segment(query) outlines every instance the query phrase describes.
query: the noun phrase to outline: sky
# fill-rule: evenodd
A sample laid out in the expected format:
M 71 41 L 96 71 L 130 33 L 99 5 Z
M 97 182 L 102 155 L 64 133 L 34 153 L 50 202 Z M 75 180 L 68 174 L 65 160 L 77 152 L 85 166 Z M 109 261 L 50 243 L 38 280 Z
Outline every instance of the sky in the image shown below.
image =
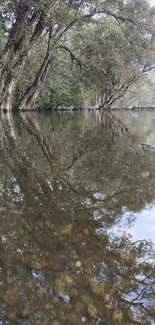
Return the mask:
M 124 233 L 124 229 L 126 232 L 126 233 L 131 235 L 134 241 L 141 240 L 151 240 L 151 241 L 155 246 L 155 205 L 150 206 L 152 207 L 147 207 L 137 214 L 138 213 L 131 213 L 133 214 L 131 215 L 136 217 L 134 222 L 133 222 L 132 226 L 128 228 L 120 227 L 120 224 L 117 225 L 111 228 L 109 232 L 110 233 L 120 234 L 120 235 Z M 129 212 L 126 213 L 129 214 Z
M 149 240 L 150 239 L 155 245 L 155 206 L 151 208 L 152 209 L 147 208 L 143 210 L 140 214 L 138 214 L 136 221 L 134 225 L 130 230 L 130 234 L 137 240 L 141 239 L 145 239 Z

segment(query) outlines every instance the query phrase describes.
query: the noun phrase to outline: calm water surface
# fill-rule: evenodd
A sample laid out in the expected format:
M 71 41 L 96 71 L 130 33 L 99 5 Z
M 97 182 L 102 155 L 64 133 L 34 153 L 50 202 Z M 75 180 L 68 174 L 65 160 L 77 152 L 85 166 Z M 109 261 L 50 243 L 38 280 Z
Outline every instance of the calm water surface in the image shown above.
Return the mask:
M 155 324 L 155 184 L 155 112 L 138 112 L 103 114 L 93 112 L 54 114 L 30 114 L 14 115 L 4 114 L 0 119 L 0 324 L 41 325 L 114 325 Z

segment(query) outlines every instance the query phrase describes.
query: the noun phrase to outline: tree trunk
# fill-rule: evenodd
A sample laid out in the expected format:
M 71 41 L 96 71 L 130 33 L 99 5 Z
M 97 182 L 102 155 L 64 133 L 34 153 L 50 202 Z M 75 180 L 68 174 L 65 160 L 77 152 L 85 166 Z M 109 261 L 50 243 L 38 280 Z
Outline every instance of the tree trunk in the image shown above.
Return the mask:
M 21 99 L 21 100 L 18 106 L 18 110 L 21 110 L 33 108 L 33 104 L 34 104 L 39 93 L 43 86 L 44 82 L 46 78 L 51 65 L 51 58 L 53 53 L 52 50 L 49 50 L 49 46 L 48 46 L 46 55 L 40 68 L 38 72 L 34 81 L 27 90 Z
M 9 84 L 6 84 L 3 90 L 1 97 L 0 106 L 0 110 L 7 111 L 13 110 L 12 109 L 13 92 L 14 91 L 15 85 L 16 84 L 14 79 L 11 80 L 7 83 Z
M 98 108 L 99 108 L 101 100 L 101 88 L 100 87 L 96 87 L 95 96 L 95 107 Z
M 45 27 L 46 23 L 46 14 L 42 11 L 34 8 L 30 19 L 30 14 L 32 10 L 31 6 L 26 2 L 21 1 L 18 6 L 17 15 L 16 19 L 9 34 L 8 40 L 4 48 L 0 54 L 0 109 L 8 110 L 12 109 L 12 100 L 13 94 L 16 84 L 22 73 L 26 63 L 31 56 L 33 52 L 37 50 L 39 43 L 43 37 L 47 32 Z

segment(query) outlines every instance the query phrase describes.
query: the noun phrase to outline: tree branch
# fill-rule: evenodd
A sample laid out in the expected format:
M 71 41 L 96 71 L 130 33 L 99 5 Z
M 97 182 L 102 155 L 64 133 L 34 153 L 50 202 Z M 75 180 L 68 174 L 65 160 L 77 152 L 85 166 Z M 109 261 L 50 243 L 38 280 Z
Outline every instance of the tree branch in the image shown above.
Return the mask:
M 62 49 L 66 51 L 70 54 L 71 59 L 72 63 L 74 61 L 76 61 L 81 68 L 82 64 L 81 62 L 73 53 L 67 46 L 63 45 L 60 45 L 56 48 L 61 49 Z

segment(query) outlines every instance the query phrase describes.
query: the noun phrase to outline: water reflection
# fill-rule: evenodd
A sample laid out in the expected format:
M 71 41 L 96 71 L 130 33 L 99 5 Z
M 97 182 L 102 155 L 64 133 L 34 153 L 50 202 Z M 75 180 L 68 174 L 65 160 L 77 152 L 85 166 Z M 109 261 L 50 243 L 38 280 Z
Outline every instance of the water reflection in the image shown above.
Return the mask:
M 148 205 L 153 204 L 155 197 L 155 168 L 154 163 L 155 155 L 154 151 L 144 151 L 139 145 L 146 142 L 152 132 L 150 125 L 143 130 L 143 119 L 147 122 L 146 117 L 141 117 L 131 124 L 131 119 L 108 113 L 106 116 L 96 115 L 83 116 L 83 114 L 65 115 L 43 115 L 23 114 L 19 116 L 8 114 L 1 115 L 0 124 L 0 152 L 1 156 L 0 167 L 0 234 L 1 238 L 0 249 L 0 320 L 2 324 L 51 324 L 55 325 L 66 324 L 103 324 L 107 325 L 120 324 L 154 324 L 155 312 L 155 284 L 154 249 L 153 244 L 145 239 L 141 240 L 134 240 L 128 232 L 128 228 L 135 224 L 136 213 L 140 212 Z M 121 227 L 121 232 L 116 231 L 116 227 Z

